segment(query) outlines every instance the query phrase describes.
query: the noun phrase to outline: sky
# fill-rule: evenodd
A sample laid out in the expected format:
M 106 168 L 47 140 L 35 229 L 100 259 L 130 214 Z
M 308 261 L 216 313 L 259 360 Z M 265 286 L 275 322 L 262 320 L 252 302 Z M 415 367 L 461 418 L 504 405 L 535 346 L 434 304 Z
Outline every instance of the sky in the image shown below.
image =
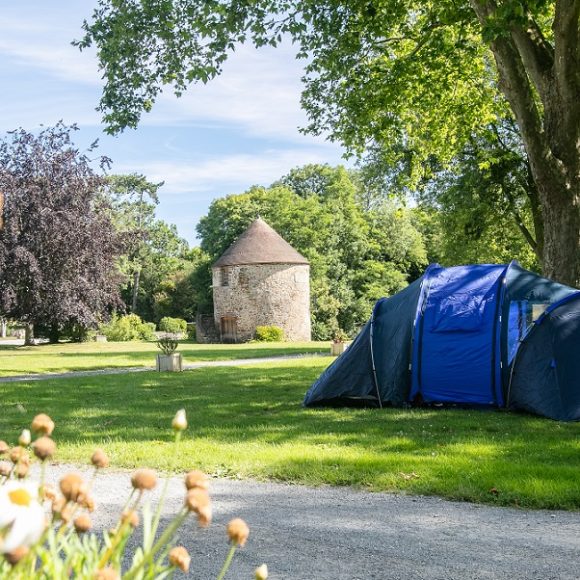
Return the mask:
M 225 65 L 223 74 L 206 85 L 193 85 L 179 100 L 168 92 L 162 95 L 150 113 L 144 115 L 137 130 L 128 130 L 115 137 L 106 135 L 96 108 L 102 91 L 102 82 L 94 50 L 80 51 L 69 43 L 82 36 L 81 22 L 90 16 L 97 2 L 93 0 L 0 0 L 1 15 L 0 22 L 0 135 L 19 127 L 32 131 L 62 120 L 68 124 L 77 123 L 80 128 L 74 139 L 81 148 L 99 138 L 99 153 L 113 159 L 112 173 L 141 173 L 154 182 L 165 182 L 159 193 L 158 217 L 176 225 L 181 236 L 196 245 L 195 225 L 206 212 L 212 200 L 231 193 L 241 193 L 254 184 L 267 186 L 293 168 L 310 163 L 342 164 L 342 148 L 319 137 L 301 135 L 298 128 L 306 125 L 306 117 L 300 106 L 302 62 L 295 59 L 295 50 L 289 42 L 278 49 L 269 48 L 257 50 L 250 46 L 241 46 Z

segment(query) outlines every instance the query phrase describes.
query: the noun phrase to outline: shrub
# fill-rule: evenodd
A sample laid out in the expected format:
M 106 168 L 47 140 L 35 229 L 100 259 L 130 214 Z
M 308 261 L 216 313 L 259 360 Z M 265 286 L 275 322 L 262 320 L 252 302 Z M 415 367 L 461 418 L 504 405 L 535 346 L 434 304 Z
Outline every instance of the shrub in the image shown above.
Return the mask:
M 186 332 L 187 328 L 187 322 L 184 320 L 179 318 L 165 317 L 160 320 L 159 326 L 159 330 L 165 332 L 175 334 L 182 334 Z
M 273 326 L 260 326 L 256 327 L 255 336 L 255 340 L 259 342 L 278 342 L 284 340 L 284 333 L 282 329 L 276 326 L 272 325 Z
M 183 488 L 183 507 L 167 522 L 161 517 L 169 481 L 165 480 L 157 507 L 146 497 L 158 484 L 158 475 L 151 469 L 138 469 L 131 476 L 132 491 L 123 508 L 117 513 L 112 528 L 101 533 L 92 531 L 92 512 L 95 506 L 91 487 L 95 477 L 110 465 L 108 456 L 102 449 L 96 449 L 91 458 L 94 470 L 91 481 L 86 483 L 78 473 L 68 473 L 60 480 L 58 489 L 44 482 L 46 467 L 58 449 L 51 437 L 55 424 L 47 414 L 38 414 L 32 421 L 31 429 L 22 431 L 18 443 L 12 449 L 2 440 L 3 453 L 10 459 L 1 461 L 2 479 L 0 486 L 0 525 L 3 531 L 0 546 L 0 578 L 27 579 L 31 580 L 80 578 L 89 579 L 132 579 L 173 577 L 177 570 L 195 573 L 195 564 L 184 547 L 175 545 L 183 524 L 195 519 L 200 527 L 208 527 L 213 519 L 208 475 L 195 469 L 186 475 Z M 229 544 L 229 551 L 218 577 L 224 579 L 236 551 L 246 543 L 251 530 L 243 520 L 236 518 L 228 523 L 223 537 Z M 187 412 L 183 409 L 177 412 L 171 424 L 174 434 L 174 446 L 168 451 L 170 463 L 177 457 L 182 432 L 187 429 Z M 39 482 L 30 476 L 35 472 L 29 468 L 33 454 L 41 464 Z M 267 567 L 263 565 L 254 572 L 256 577 L 267 578 Z M 37 436 L 33 442 L 31 431 Z
M 144 323 L 139 316 L 135 314 L 122 316 L 114 315 L 110 322 L 100 327 L 100 332 L 106 336 L 108 341 L 119 342 L 141 340 L 156 340 L 154 323 Z
M 190 341 L 195 342 L 197 341 L 196 328 L 196 324 L 194 323 L 187 323 L 187 339 Z

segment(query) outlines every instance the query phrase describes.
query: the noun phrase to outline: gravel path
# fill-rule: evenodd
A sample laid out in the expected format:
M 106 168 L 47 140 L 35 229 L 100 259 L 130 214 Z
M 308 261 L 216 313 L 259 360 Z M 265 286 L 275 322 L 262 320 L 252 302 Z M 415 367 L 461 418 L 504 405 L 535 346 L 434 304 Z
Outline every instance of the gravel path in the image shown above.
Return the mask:
M 254 568 L 264 562 L 268 564 L 271 579 L 326 580 L 390 579 L 437 580 L 505 579 L 514 580 L 577 580 L 580 576 L 580 514 L 567 512 L 527 511 L 451 502 L 435 498 L 361 492 L 348 488 L 290 486 L 281 484 L 217 479 L 213 481 L 214 522 L 208 530 L 200 530 L 191 522 L 183 528 L 179 541 L 188 548 L 194 563 L 190 577 L 206 580 L 216 577 L 227 550 L 224 529 L 229 519 L 240 516 L 248 522 L 251 532 L 248 544 L 238 552 L 227 578 L 252 580 Z M 114 472 L 99 477 L 94 488 L 98 503 L 96 523 L 98 527 L 110 526 L 129 490 L 129 473 Z M 183 500 L 182 479 L 172 479 L 166 505 L 167 516 L 177 511 Z M 54 478 L 68 468 L 60 466 L 50 470 Z
M 108 368 L 96 370 L 84 371 L 72 371 L 61 373 L 46 373 L 0 377 L 0 383 L 21 382 L 39 381 L 65 378 L 86 377 L 104 375 L 111 375 L 155 371 L 157 368 L 153 367 L 136 367 Z M 204 361 L 197 363 L 183 365 L 183 370 L 189 370 L 207 367 L 224 367 L 256 364 L 320 356 L 328 356 L 321 353 L 302 353 L 304 354 L 289 355 L 255 358 L 214 361 Z

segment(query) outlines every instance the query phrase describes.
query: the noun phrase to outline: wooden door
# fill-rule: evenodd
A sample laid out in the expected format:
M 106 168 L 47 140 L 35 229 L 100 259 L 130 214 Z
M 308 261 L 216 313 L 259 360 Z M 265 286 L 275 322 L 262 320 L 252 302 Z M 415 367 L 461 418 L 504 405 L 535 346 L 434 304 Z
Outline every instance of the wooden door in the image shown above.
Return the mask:
M 233 343 L 237 342 L 237 318 L 232 316 L 225 316 L 221 318 L 221 341 L 225 343 Z

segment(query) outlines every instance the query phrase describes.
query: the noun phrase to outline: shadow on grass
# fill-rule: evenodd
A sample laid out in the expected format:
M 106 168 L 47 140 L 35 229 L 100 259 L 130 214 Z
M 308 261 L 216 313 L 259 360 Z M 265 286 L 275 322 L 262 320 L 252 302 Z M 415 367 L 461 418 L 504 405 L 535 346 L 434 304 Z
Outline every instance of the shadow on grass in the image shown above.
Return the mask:
M 193 462 L 213 473 L 254 476 L 315 484 L 358 485 L 378 490 L 399 490 L 508 505 L 554 508 L 580 508 L 580 425 L 559 423 L 531 416 L 489 411 L 414 409 L 304 409 L 300 406 L 305 392 L 324 367 L 324 362 L 311 359 L 257 367 L 204 368 L 179 374 L 142 373 L 3 384 L 3 410 L 0 420 L 1 436 L 13 440 L 37 412 L 49 413 L 57 423 L 56 438 L 60 445 L 78 448 L 115 442 L 122 463 L 133 465 L 133 457 L 147 457 L 162 467 L 167 464 L 163 456 L 164 445 L 172 439 L 168 425 L 177 408 L 186 408 L 190 425 L 183 442 L 183 469 Z

